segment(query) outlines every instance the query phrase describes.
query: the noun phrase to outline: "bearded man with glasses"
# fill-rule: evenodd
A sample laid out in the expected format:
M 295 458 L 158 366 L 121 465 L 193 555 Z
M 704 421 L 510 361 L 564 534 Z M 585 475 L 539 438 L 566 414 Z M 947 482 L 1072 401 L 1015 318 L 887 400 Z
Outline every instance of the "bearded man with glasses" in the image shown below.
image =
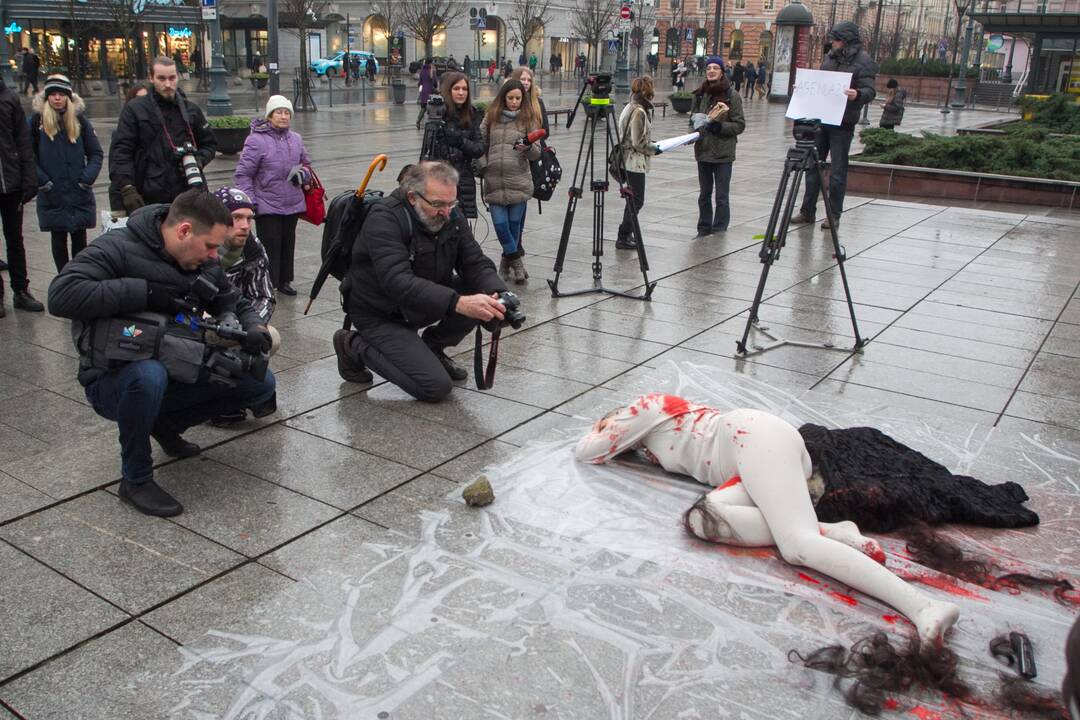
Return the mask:
M 481 322 L 504 318 L 498 295 L 507 290 L 492 261 L 483 253 L 457 203 L 458 171 L 443 161 L 427 161 L 408 168 L 395 192 L 375 202 L 363 224 L 341 292 L 354 329 L 337 331 L 333 338 L 340 376 L 348 382 L 371 383 L 373 370 L 415 398 L 427 402 L 438 402 L 450 394 L 453 382 L 467 379 L 467 371 L 447 356 L 445 350 L 458 344 Z

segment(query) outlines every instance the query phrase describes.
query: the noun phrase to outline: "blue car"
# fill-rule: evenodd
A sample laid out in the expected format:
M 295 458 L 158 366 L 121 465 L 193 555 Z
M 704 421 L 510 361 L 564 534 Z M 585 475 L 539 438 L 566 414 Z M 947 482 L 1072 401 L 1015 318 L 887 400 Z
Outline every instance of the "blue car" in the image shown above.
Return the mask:
M 341 51 L 330 58 L 321 58 L 311 61 L 310 69 L 320 76 L 338 77 L 342 75 L 342 60 L 345 55 L 345 51 Z M 363 75 L 369 58 L 374 60 L 374 54 L 368 51 L 350 50 L 353 64 L 359 62 L 360 75 Z M 375 68 L 377 73 L 379 68 L 378 61 L 375 59 Z

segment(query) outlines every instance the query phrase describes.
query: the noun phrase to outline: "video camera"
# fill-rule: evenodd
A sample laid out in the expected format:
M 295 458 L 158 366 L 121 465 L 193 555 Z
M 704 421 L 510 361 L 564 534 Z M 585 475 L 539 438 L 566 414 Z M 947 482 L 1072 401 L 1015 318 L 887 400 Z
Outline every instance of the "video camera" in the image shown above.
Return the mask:
M 436 121 L 442 121 L 445 117 L 446 107 L 445 102 L 441 95 L 437 93 L 433 93 L 429 98 L 427 105 L 427 113 L 429 120 Z
M 500 320 L 495 318 L 487 322 L 483 323 L 483 327 L 490 332 L 494 333 L 501 330 L 504 327 L 509 326 L 516 330 L 520 328 L 527 318 L 524 312 L 520 308 L 520 298 L 510 291 L 501 292 L 498 302 L 503 306 L 504 312 L 504 317 Z
M 183 175 L 187 183 L 190 188 L 203 188 L 205 185 L 205 180 L 198 162 L 196 154 L 197 150 L 192 143 L 188 142 L 174 149 L 174 154 L 179 164 Z
M 250 334 L 243 330 L 236 315 L 232 313 L 225 313 L 218 317 L 204 317 L 207 305 L 217 296 L 219 289 L 210 279 L 201 274 L 194 279 L 186 297 L 177 301 L 178 311 L 171 322 L 194 333 L 207 349 L 203 359 L 203 366 L 210 372 L 210 381 L 230 384 L 247 373 L 259 381 L 264 379 L 268 368 L 269 356 L 267 352 L 253 353 L 242 350 L 238 345 L 244 345 Z
M 596 73 L 588 76 L 585 82 L 587 86 L 591 88 L 591 97 L 594 99 L 609 99 L 612 89 L 612 75 L 605 73 Z
M 445 121 L 446 107 L 445 102 L 441 95 L 435 93 L 430 96 L 427 105 L 427 115 L 428 119 L 425 124 L 420 157 L 420 161 L 431 160 L 448 160 L 448 155 L 445 140 Z
M 814 146 L 817 138 L 821 130 L 821 121 L 816 119 L 796 119 L 793 124 L 793 136 L 796 142 L 796 147 L 805 147 Z

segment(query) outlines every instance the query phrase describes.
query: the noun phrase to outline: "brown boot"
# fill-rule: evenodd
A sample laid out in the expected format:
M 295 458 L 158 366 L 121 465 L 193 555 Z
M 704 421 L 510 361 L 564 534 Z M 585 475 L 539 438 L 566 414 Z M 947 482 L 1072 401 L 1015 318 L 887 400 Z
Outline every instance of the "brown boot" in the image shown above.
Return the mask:
M 510 261 L 510 268 L 513 280 L 516 284 L 523 284 L 529 277 L 522 260 L 520 257 Z
M 500 259 L 500 263 L 498 272 L 501 278 L 505 280 L 511 280 L 511 259 L 503 255 Z

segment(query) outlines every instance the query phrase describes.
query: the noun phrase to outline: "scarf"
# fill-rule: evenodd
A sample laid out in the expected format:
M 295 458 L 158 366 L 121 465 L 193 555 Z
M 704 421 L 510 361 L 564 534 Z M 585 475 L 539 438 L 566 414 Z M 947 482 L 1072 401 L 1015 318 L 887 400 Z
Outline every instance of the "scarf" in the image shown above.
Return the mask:
M 709 95 L 715 100 L 726 100 L 730 94 L 731 84 L 726 75 L 722 74 L 718 80 L 714 81 L 705 80 L 693 93 L 698 96 Z
M 228 249 L 220 255 L 220 261 L 223 269 L 228 270 L 241 261 L 244 251 L 244 246 L 241 246 L 234 248 L 230 246 L 226 246 Z

